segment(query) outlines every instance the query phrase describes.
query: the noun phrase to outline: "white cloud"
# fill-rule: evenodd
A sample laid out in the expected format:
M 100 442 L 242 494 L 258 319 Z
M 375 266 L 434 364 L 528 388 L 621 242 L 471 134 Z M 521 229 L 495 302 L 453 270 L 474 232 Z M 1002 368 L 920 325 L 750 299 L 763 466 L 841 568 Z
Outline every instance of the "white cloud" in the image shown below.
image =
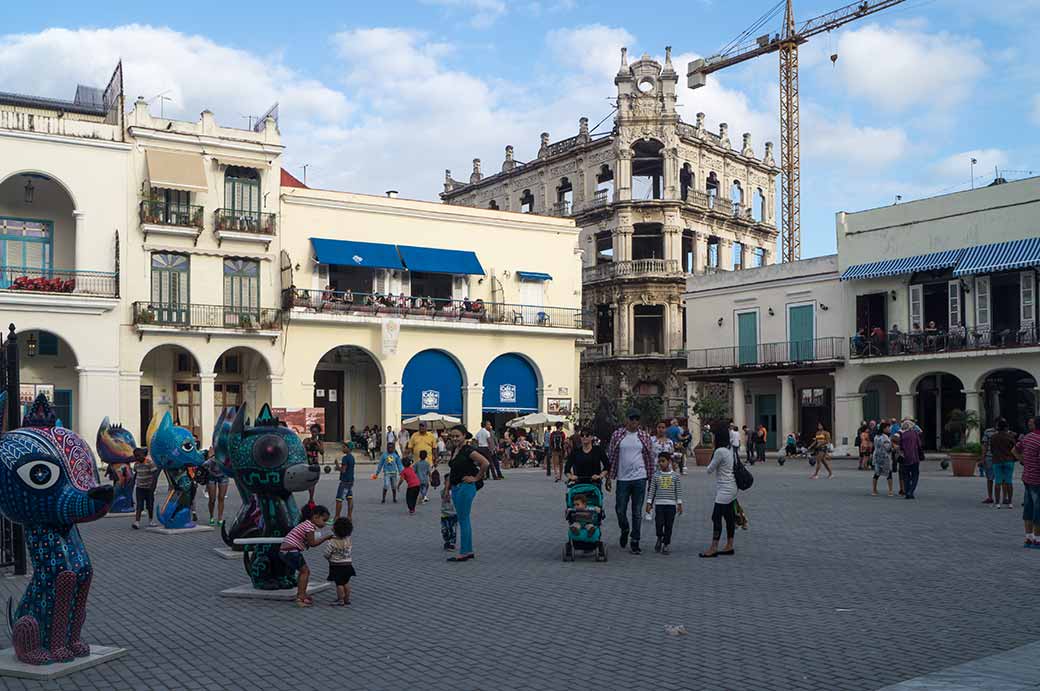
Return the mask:
M 557 29 L 549 32 L 546 41 L 555 63 L 572 69 L 576 68 L 584 74 L 601 78 L 613 77 L 620 65 L 620 48 L 632 46 L 635 42 L 635 37 L 623 28 L 611 27 L 600 24 L 594 24 L 570 29 Z
M 1008 155 L 1006 151 L 994 148 L 987 148 L 961 152 L 946 157 L 935 163 L 931 168 L 936 175 L 948 180 L 959 180 L 970 181 L 972 168 L 970 160 L 975 159 L 974 172 L 976 178 L 991 179 L 994 168 L 1002 168 L 1008 165 Z
M 856 125 L 846 116 L 836 118 L 815 108 L 804 109 L 801 135 L 802 165 L 815 167 L 818 162 L 829 163 L 844 167 L 847 174 L 862 175 L 879 169 L 901 158 L 908 152 L 908 138 L 906 132 L 898 127 L 885 128 Z
M 508 11 L 508 4 L 503 0 L 421 0 L 425 4 L 439 6 L 457 13 L 461 12 L 469 15 L 469 24 L 475 28 L 487 28 L 494 24 L 498 19 Z
M 839 56 L 836 67 L 849 94 L 885 111 L 900 112 L 916 106 L 928 109 L 948 109 L 965 99 L 977 81 L 987 71 L 982 44 L 978 40 L 945 32 L 927 33 L 921 24 L 903 24 L 896 28 L 886 28 L 873 24 L 843 32 L 835 50 Z

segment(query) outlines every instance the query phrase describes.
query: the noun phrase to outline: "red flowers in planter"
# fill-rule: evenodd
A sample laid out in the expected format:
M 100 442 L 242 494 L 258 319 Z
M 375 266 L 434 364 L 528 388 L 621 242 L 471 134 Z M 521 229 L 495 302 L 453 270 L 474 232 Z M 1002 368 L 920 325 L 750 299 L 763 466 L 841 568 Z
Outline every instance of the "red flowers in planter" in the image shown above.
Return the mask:
M 18 290 L 23 290 L 43 292 L 49 292 L 70 293 L 74 291 L 75 287 L 75 280 L 71 279 L 36 277 L 21 276 L 14 279 L 9 289 Z

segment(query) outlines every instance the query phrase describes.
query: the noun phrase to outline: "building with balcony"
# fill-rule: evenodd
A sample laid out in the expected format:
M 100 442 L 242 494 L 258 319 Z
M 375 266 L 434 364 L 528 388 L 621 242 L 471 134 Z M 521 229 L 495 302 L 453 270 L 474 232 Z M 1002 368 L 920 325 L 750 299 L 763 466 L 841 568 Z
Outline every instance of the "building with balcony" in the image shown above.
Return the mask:
M 687 379 L 690 399 L 711 389 L 728 392 L 733 420 L 739 427 L 764 425 L 768 433 L 767 448 L 780 449 L 788 433 L 809 439 L 820 422 L 830 431 L 835 421 L 836 376 L 845 363 L 846 347 L 843 286 L 839 284 L 838 257 L 831 255 L 796 262 L 706 276 L 690 276 L 687 282 L 687 342 L 694 346 L 686 352 L 686 364 L 678 373 Z
M 128 174 L 131 145 L 124 140 L 121 67 L 117 67 L 106 89 L 79 85 L 70 101 L 0 92 L 0 312 L 4 323 L 15 322 L 20 333 L 22 398 L 29 401 L 37 392 L 45 392 L 55 404 L 57 413 L 65 425 L 94 430 L 118 394 L 120 300 L 125 284 L 120 268 L 126 252 Z
M 998 415 L 1007 418 L 1014 430 L 1025 430 L 1025 418 L 1037 411 L 1037 382 L 1040 378 L 1040 340 L 1037 333 L 1037 270 L 1040 265 L 1040 232 L 1036 221 L 1040 212 L 1040 177 L 1011 182 L 998 181 L 987 187 L 854 213 L 839 212 L 836 220 L 840 277 L 846 293 L 845 327 L 849 350 L 848 364 L 839 374 L 839 388 L 846 392 L 838 413 L 841 436 L 850 434 L 863 418 L 914 416 L 924 430 L 927 449 L 939 449 L 955 442 L 944 426 L 954 408 L 977 412 L 984 430 Z
M 507 145 L 501 171 L 485 176 L 477 159 L 468 181 L 454 180 L 448 170 L 442 198 L 447 204 L 572 218 L 580 229 L 580 245 L 583 251 L 583 305 L 593 320 L 594 343 L 585 348 L 582 358 L 582 398 L 590 412 L 602 396 L 618 402 L 632 395 L 661 396 L 667 414 L 685 414 L 685 389 L 673 372 L 684 365 L 685 338 L 683 296 L 688 276 L 773 264 L 777 235 L 774 211 L 776 167 L 769 142 L 760 158 L 753 150 L 750 134 L 744 134 L 738 148 L 732 147 L 726 123 L 716 133 L 705 130 L 703 112 L 692 125 L 681 121 L 675 107 L 677 77 L 667 48 L 664 65 L 646 56 L 629 65 L 624 48 L 616 83 L 618 107 L 612 130 L 599 135 L 589 130 L 587 118 L 580 118 L 578 135 L 554 142 L 543 132 L 536 159 L 526 162 L 516 161 L 513 147 Z
M 454 207 L 426 202 L 284 186 L 281 195 L 285 370 L 282 395 L 289 405 L 325 408 L 326 440 L 345 439 L 351 428 L 399 422 L 401 418 L 433 411 L 461 418 L 472 429 L 490 417 L 499 426 L 508 418 L 534 411 L 568 412 L 578 401 L 579 341 L 591 338 L 582 315 L 578 232 L 572 220 Z

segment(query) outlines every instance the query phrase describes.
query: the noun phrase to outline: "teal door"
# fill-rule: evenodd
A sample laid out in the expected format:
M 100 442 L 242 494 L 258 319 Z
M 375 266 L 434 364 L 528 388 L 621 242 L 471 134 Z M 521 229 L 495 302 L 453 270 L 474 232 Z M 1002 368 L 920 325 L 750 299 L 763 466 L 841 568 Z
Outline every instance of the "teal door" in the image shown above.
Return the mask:
M 738 314 L 738 361 L 739 365 L 753 364 L 757 363 L 757 313 L 753 312 L 744 313 Z
M 775 394 L 767 394 L 755 396 L 755 421 L 756 429 L 759 424 L 764 425 L 767 431 L 767 448 L 773 450 L 777 449 L 777 398 Z
M 790 361 L 795 362 L 814 360 L 814 305 L 803 305 L 802 306 L 790 307 L 788 311 L 789 353 Z

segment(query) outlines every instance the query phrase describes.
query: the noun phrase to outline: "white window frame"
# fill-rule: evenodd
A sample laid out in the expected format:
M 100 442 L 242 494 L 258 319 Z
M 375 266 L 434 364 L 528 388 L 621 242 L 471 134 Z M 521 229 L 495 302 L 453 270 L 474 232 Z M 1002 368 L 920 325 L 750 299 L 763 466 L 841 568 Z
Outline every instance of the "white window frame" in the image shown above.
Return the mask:
M 925 326 L 923 323 L 923 284 L 910 284 L 908 287 L 908 331 L 913 331 L 915 322 L 918 329 L 923 330 Z M 916 301 L 917 307 L 917 313 L 915 318 L 914 307 Z
M 989 331 L 991 327 L 991 285 L 989 276 L 976 276 L 974 281 L 975 285 L 975 323 L 974 328 L 978 331 Z
M 1036 276 L 1033 270 L 1019 272 L 1020 296 L 1020 328 L 1031 328 L 1035 323 L 1036 301 Z
M 948 327 L 951 332 L 963 326 L 963 295 L 959 278 L 947 282 L 948 320 Z

